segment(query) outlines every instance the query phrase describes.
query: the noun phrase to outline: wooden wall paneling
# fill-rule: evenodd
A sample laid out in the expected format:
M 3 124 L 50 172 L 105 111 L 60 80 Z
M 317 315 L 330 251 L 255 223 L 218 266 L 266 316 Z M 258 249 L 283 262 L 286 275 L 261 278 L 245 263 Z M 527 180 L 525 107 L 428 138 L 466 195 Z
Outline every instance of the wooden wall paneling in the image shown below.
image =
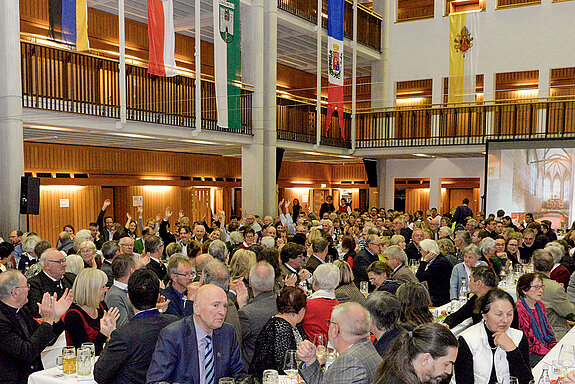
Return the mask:
M 283 199 L 288 200 L 292 201 L 297 198 L 304 211 L 309 205 L 310 193 L 310 189 L 306 188 L 284 188 L 283 191 Z M 304 203 L 304 196 L 307 196 L 307 201 L 309 202 Z M 290 204 L 290 214 L 292 211 L 292 207 Z
M 406 193 L 405 212 L 414 212 L 418 210 L 426 211 L 429 206 L 429 196 L 430 192 L 428 188 L 417 188 L 419 189 L 411 188 L 407 188 Z
M 479 202 L 476 196 L 475 190 L 479 191 L 479 188 L 449 188 L 450 207 L 455 207 L 459 206 L 464 198 L 468 198 L 470 201 L 469 206 L 473 212 L 475 217 L 479 209 Z
M 367 181 L 367 173 L 365 172 L 365 168 L 363 164 L 344 164 L 340 165 L 331 165 L 331 179 L 333 182 L 350 181 Z
M 57 246 L 58 236 L 64 225 L 71 224 L 77 231 L 81 229 L 88 229 L 89 223 L 95 220 L 100 208 L 101 192 L 100 187 L 90 186 L 91 187 L 68 186 L 57 187 L 55 186 L 40 186 L 40 215 L 28 215 L 29 230 L 38 233 L 42 239 L 50 241 L 53 246 Z M 69 207 L 60 207 L 60 199 L 69 199 Z

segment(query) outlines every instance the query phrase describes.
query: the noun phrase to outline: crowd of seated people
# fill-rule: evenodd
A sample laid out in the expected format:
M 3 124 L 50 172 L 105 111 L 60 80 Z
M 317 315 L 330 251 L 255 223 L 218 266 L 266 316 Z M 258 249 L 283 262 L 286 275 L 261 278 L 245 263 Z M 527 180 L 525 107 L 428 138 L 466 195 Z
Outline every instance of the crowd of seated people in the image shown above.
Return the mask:
M 143 207 L 137 207 L 137 219 L 128 213 L 122 226 L 107 211 L 112 201 L 106 200 L 86 230 L 66 224 L 53 243 L 34 232 L 13 231 L 8 242 L 0 242 L 0 337 L 9 342 L 0 343 L 0 383 L 25 383 L 32 372 L 41 370 L 40 352 L 63 333 L 68 346 L 80 347 L 84 342 L 93 342 L 99 359 L 93 375 L 97 383 L 137 383 L 178 382 L 215 384 L 222 376 L 238 379 L 260 378 L 267 368 L 285 374 L 285 354 L 296 350 L 301 377 L 308 383 L 433 383 L 453 379 L 458 383 L 500 382 L 507 376 L 516 376 L 521 384 L 532 381 L 531 369 L 570 330 L 570 322 L 575 319 L 575 261 L 572 257 L 575 230 L 558 240 L 549 221 L 514 223 L 509 216 L 473 214 L 465 202 L 451 214 L 438 215 L 437 209 L 412 214 L 374 208 L 364 212 L 353 211 L 343 200 L 337 209 L 330 197 L 317 215 L 295 201 L 280 201 L 278 215 L 261 217 L 249 213 L 228 216 L 222 210 L 194 222 L 179 210 L 176 221 L 171 208 L 146 220 Z M 498 288 L 498 280 L 521 266 L 530 264 L 535 272 L 522 275 L 517 282 L 517 300 Z M 468 302 L 437 325 L 431 310 L 469 293 Z M 318 340 L 327 340 L 338 355 L 327 364 L 325 353 L 318 353 Z M 450 331 L 468 319 L 473 323 L 456 338 Z

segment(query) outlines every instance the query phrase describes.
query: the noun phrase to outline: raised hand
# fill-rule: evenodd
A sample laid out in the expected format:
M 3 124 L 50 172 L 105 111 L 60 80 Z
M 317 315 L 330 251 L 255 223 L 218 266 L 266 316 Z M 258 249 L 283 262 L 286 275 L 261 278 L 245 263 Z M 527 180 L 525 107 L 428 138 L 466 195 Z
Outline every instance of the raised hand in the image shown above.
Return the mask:
M 55 314 L 54 305 L 54 296 L 52 296 L 48 293 L 44 293 L 41 303 L 37 303 L 39 311 L 40 317 L 41 315 L 43 321 L 49 324 L 53 324 L 56 318 Z
M 170 208 L 171 207 L 167 207 L 165 210 L 165 212 L 164 219 L 167 220 L 172 216 L 173 212 Z
M 184 210 L 182 208 L 179 212 L 179 220 L 185 216 L 184 214 Z
M 156 304 L 156 308 L 162 313 L 164 313 L 167 309 L 170 302 L 170 300 L 166 299 L 164 296 L 160 295 Z
M 107 207 L 111 205 L 111 201 L 108 199 L 106 199 L 103 204 L 102 209 L 104 212 L 107 208 Z
M 60 319 L 67 311 L 71 305 L 73 301 L 73 295 L 70 289 L 66 288 L 63 294 L 60 299 L 56 301 L 56 295 L 54 295 L 54 301 L 55 301 L 54 305 L 55 319 Z
M 129 222 L 130 221 L 132 220 L 132 217 L 130 213 L 128 212 L 127 211 L 126 216 Z
M 144 206 L 140 205 L 138 206 L 137 207 L 137 212 L 138 212 L 141 217 L 143 213 L 143 207 Z
M 284 279 L 284 285 L 287 286 L 294 287 L 297 281 L 297 275 L 294 273 L 287 275 Z
M 247 304 L 249 299 L 249 295 L 246 287 L 244 282 L 242 278 L 240 278 L 231 283 L 230 286 L 233 284 L 234 286 L 234 290 L 236 294 L 238 305 L 241 308 Z

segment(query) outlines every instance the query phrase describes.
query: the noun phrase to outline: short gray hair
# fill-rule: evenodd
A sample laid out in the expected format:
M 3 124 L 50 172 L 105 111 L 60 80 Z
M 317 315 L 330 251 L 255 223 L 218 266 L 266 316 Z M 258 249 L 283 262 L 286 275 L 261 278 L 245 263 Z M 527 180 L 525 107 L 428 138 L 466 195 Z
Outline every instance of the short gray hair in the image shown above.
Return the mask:
M 225 264 L 218 260 L 214 260 L 210 262 L 203 268 L 202 273 L 203 284 L 213 284 L 221 288 L 226 292 L 229 290 L 230 276 L 228 268 Z
M 91 233 L 88 229 L 81 229 L 83 230 L 79 230 L 76 234 L 76 238 L 80 238 L 86 241 L 92 240 Z
M 253 290 L 260 292 L 269 292 L 273 290 L 275 282 L 275 272 L 273 268 L 269 263 L 264 261 L 261 261 L 251 267 L 249 274 L 249 283 Z
M 318 289 L 329 291 L 333 291 L 339 285 L 340 275 L 339 268 L 331 263 L 326 263 L 318 266 L 315 270 L 313 274 L 315 284 Z
M 260 242 L 261 246 L 266 249 L 275 247 L 275 241 L 273 237 L 269 236 L 263 236 Z
M 485 254 L 495 246 L 495 240 L 490 237 L 486 237 L 479 242 L 479 245 L 478 245 L 483 255 L 484 254 Z
M 208 253 L 216 259 L 224 263 L 227 261 L 227 248 L 226 243 L 221 240 L 213 240 L 208 247 Z
M 235 231 L 230 233 L 230 241 L 231 245 L 235 245 L 240 244 L 244 241 L 243 235 L 238 231 Z
M 467 253 L 471 254 L 477 258 L 478 259 L 480 259 L 482 255 L 480 250 L 479 247 L 474 244 L 470 244 L 463 249 L 463 253 L 464 255 Z
M 36 234 L 28 233 L 22 236 L 22 248 L 23 252 L 31 254 L 34 252 L 34 248 L 42 239 Z
M 425 240 L 421 240 L 419 244 L 420 248 L 426 252 L 430 252 L 435 254 L 437 255 L 440 253 L 439 248 L 435 240 L 429 239 L 423 239 Z
M 461 231 L 456 231 L 455 236 L 459 238 L 461 240 L 466 244 L 468 244 L 468 245 L 472 243 L 471 236 L 468 231 L 464 230 L 459 230 Z
M 553 260 L 556 264 L 559 263 L 563 256 L 563 248 L 560 244 L 556 243 L 557 244 L 551 244 L 549 243 L 543 248 L 547 251 L 553 256 Z
M 22 274 L 18 270 L 8 269 L 8 270 L 0 274 L 0 299 L 7 299 L 11 295 L 13 290 L 19 286 L 20 282 L 20 277 Z
M 370 315 L 367 309 L 366 309 L 358 303 L 354 302 L 345 302 L 347 303 L 340 304 L 334 307 L 331 316 L 334 321 L 338 323 L 344 338 L 355 338 L 359 337 L 364 338 L 369 334 L 370 326 Z
M 171 275 L 177 273 L 178 267 L 180 263 L 182 264 L 191 265 L 191 264 L 189 260 L 186 256 L 177 254 L 174 254 L 170 259 L 168 263 L 167 270 L 167 274 L 170 278 L 171 280 Z
M 387 247 L 383 252 L 384 255 L 387 255 L 394 259 L 398 259 L 401 263 L 406 264 L 407 262 L 407 256 L 404 250 L 400 247 L 396 245 L 394 245 Z

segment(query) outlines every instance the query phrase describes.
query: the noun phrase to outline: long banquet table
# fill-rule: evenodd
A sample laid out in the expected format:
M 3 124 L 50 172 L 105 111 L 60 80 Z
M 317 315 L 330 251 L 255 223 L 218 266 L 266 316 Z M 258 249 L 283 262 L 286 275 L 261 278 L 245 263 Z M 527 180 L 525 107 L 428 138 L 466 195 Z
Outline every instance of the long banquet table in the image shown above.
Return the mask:
M 573 327 L 558 343 L 555 347 L 553 347 L 541 361 L 533 368 L 532 372 L 536 383 L 541 375 L 541 374 L 545 365 L 549 367 L 549 375 L 552 380 L 556 379 L 559 375 L 554 372 L 553 361 L 558 359 L 561 346 L 575 346 L 575 327 Z M 575 356 L 571 356 L 571 360 L 575 362 Z M 575 369 L 575 365 L 569 369 L 570 370 Z

